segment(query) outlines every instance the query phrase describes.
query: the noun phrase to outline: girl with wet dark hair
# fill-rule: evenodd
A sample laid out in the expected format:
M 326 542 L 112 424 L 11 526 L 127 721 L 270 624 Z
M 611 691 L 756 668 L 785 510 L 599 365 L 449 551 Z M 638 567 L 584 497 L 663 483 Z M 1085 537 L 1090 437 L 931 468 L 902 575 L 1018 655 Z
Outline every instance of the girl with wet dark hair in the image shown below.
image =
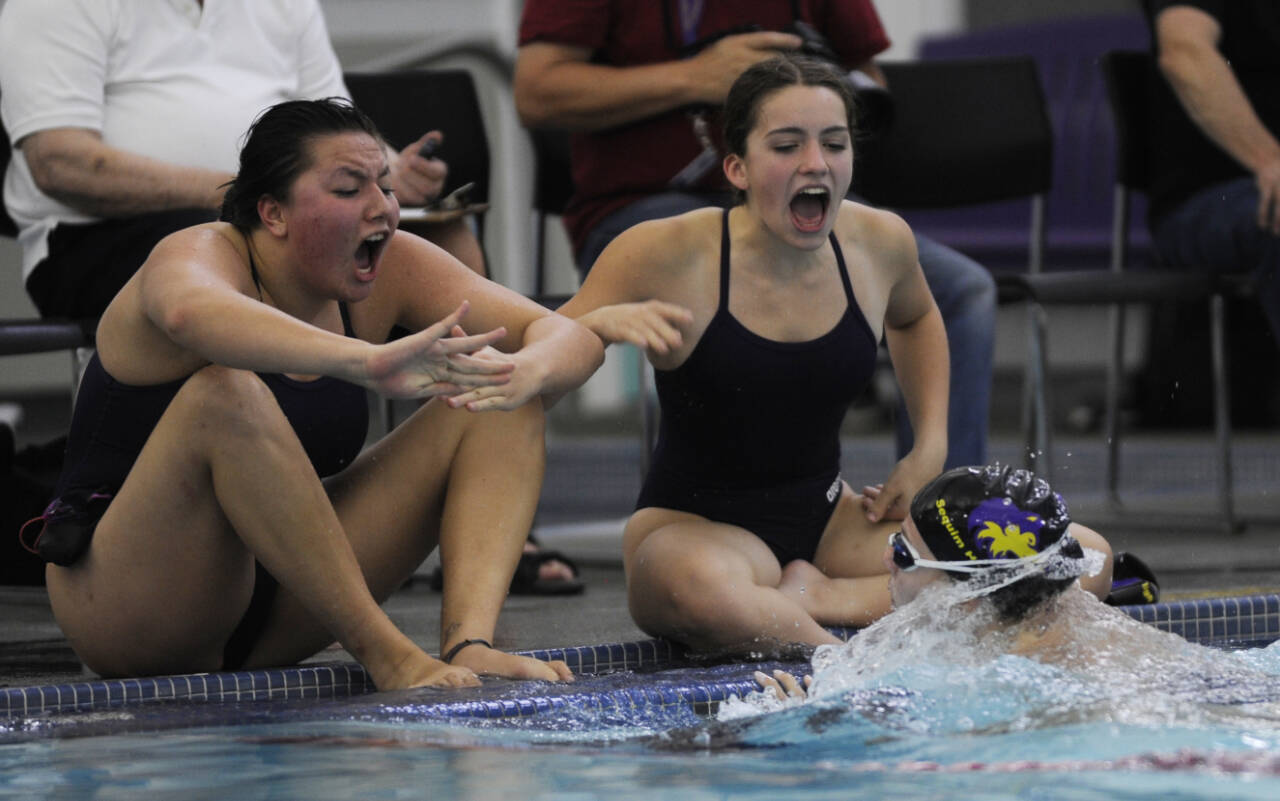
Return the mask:
M 763 650 L 772 642 L 833 643 L 825 625 L 864 625 L 888 611 L 887 577 L 881 558 L 885 537 L 911 497 L 944 466 L 949 358 L 941 319 L 921 272 L 911 231 L 897 215 L 846 200 L 854 163 L 854 105 L 843 75 L 824 62 L 785 54 L 744 71 L 730 91 L 724 113 L 727 153 L 722 168 L 742 200 L 729 211 L 713 208 L 640 224 L 618 237 L 604 252 L 576 296 L 561 311 L 590 327 L 606 344 L 629 342 L 644 349 L 655 370 L 662 413 L 657 448 L 623 543 L 631 612 L 642 629 L 707 650 Z M 839 429 L 846 410 L 871 379 L 882 337 L 887 341 L 916 435 L 914 449 L 896 465 L 875 497 L 859 497 L 840 476 Z
M 86 666 L 111 677 L 253 668 L 292 664 L 337 641 L 361 662 L 379 689 L 476 684 L 478 672 L 523 678 L 568 679 L 567 667 L 502 653 L 491 646 L 494 627 L 536 508 L 544 463 L 544 401 L 579 385 L 603 359 L 600 344 L 586 329 L 480 277 L 432 243 L 401 231 L 382 140 L 367 118 L 343 100 L 289 102 L 270 108 L 257 120 L 244 143 L 240 173 L 227 193 L 222 221 L 189 228 L 165 238 L 101 316 L 95 354 L 79 391 L 59 493 L 30 544 L 50 561 L 46 581 L 55 616 Z M 445 575 L 439 660 L 429 655 L 397 628 L 379 606 L 438 544 Z M 366 449 L 368 389 L 393 397 L 431 399 L 387 436 Z M 415 333 L 387 342 L 396 325 Z

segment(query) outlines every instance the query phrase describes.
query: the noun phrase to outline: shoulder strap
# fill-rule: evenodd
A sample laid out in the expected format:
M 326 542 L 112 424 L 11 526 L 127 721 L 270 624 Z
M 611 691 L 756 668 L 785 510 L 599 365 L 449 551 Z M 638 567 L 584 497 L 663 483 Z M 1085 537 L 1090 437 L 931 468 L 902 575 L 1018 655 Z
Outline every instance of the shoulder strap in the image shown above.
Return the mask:
M 721 249 L 720 272 L 719 306 L 724 309 L 728 308 L 730 266 L 730 248 L 729 217 L 730 209 L 726 208 L 723 213 L 722 220 L 722 236 Z
M 348 337 L 355 338 L 355 333 L 351 321 L 348 307 L 346 303 L 340 301 L 338 305 L 343 325 L 344 335 Z
M 846 296 L 847 300 L 851 307 L 855 307 L 856 303 L 846 265 L 841 248 L 839 244 L 834 230 L 829 233 L 829 237 L 837 262 L 839 272 Z

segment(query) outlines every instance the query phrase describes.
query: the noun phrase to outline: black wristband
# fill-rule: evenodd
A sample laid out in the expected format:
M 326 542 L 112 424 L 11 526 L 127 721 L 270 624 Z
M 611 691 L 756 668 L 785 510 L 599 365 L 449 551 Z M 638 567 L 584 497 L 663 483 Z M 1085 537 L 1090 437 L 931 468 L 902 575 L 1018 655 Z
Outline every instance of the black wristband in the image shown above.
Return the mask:
M 493 649 L 492 644 L 484 639 L 474 638 L 476 639 L 465 639 L 456 644 L 442 657 L 442 661 L 451 665 L 453 659 L 460 651 L 469 646 L 478 644 L 483 645 L 487 648 Z

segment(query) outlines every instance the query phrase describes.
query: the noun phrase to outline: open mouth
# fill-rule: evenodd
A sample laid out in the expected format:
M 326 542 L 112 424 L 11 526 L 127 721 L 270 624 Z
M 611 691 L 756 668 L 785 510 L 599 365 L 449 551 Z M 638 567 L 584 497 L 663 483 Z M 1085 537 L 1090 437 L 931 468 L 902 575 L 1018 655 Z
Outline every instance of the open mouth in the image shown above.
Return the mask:
M 379 257 L 388 240 L 388 235 L 384 232 L 368 237 L 362 241 L 356 253 L 357 269 L 360 274 L 369 274 L 373 272 Z
M 795 195 L 790 204 L 790 208 L 793 224 L 800 230 L 806 232 L 815 232 L 820 231 L 826 218 L 826 214 L 830 201 L 830 194 L 827 189 L 820 187 L 807 187 Z

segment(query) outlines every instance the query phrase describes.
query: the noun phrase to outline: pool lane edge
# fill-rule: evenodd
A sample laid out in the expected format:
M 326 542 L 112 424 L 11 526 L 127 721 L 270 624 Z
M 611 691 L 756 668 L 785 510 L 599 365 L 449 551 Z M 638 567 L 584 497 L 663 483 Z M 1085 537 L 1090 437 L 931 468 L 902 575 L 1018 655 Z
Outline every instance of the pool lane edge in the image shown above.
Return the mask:
M 114 710 L 163 701 L 226 703 L 277 700 L 293 701 L 342 698 L 367 694 L 377 689 L 357 663 L 317 663 L 274 669 L 74 682 L 64 684 L 0 689 L 0 721 L 29 718 L 53 713 Z M 1139 621 L 1202 644 L 1220 647 L 1262 647 L 1280 638 L 1280 594 L 1201 599 L 1118 608 Z M 606 674 L 626 670 L 655 670 L 688 664 L 682 646 L 665 640 L 652 639 L 631 642 L 525 651 L 519 653 L 543 660 L 564 660 L 575 674 Z M 440 703 L 441 717 L 498 717 L 521 716 L 557 708 L 561 704 L 546 693 L 525 698 L 488 701 L 449 701 Z M 739 681 L 664 689 L 656 696 L 603 699 L 601 703 L 693 703 L 700 707 L 721 701 L 745 686 Z M 833 632 L 847 640 L 857 629 L 835 628 Z

